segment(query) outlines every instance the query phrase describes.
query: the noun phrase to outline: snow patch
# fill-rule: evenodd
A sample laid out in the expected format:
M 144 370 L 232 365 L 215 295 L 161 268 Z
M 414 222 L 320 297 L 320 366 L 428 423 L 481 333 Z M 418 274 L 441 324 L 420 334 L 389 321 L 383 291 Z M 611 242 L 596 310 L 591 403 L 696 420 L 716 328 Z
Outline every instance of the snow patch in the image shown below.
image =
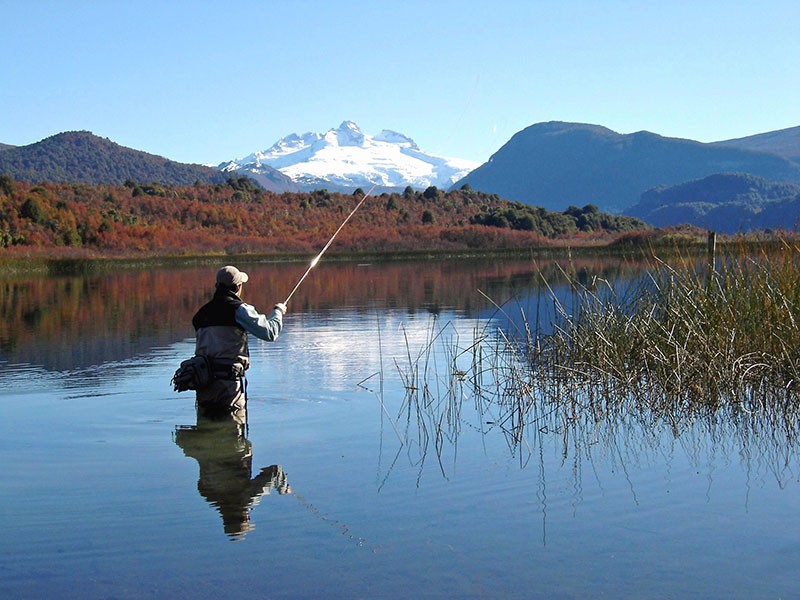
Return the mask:
M 323 133 L 291 134 L 280 139 L 266 150 L 255 152 L 243 158 L 224 163 L 216 168 L 224 171 L 241 170 L 262 173 L 265 165 L 281 171 L 305 190 L 324 188 L 350 190 L 375 184 L 384 188 L 401 189 L 408 186 L 421 190 L 433 185 L 445 189 L 479 166 L 477 162 L 461 159 L 436 156 L 422 152 L 411 137 L 385 128 L 376 136 L 365 135 L 353 121 L 343 121 L 339 127 Z

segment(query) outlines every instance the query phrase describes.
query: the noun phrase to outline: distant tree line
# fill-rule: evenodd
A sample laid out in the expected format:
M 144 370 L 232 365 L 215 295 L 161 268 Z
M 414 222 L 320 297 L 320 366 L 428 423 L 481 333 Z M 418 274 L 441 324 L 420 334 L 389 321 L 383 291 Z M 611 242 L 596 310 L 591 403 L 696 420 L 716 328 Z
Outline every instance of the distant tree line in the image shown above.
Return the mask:
M 629 209 L 628 213 L 659 226 L 677 222 L 687 223 L 730 234 L 755 230 L 785 229 L 796 230 L 800 225 L 800 184 L 787 182 L 773 182 L 750 174 L 738 173 L 722 173 L 672 186 L 660 186 L 643 193 L 639 204 Z
M 471 223 L 481 225 L 527 231 L 535 231 L 549 238 L 572 234 L 576 232 L 589 233 L 597 232 L 616 233 L 629 231 L 642 228 L 643 224 L 640 220 L 632 217 L 618 216 L 600 212 L 595 204 L 588 204 L 582 208 L 571 206 L 562 212 L 547 211 L 541 207 L 532 206 L 512 201 L 507 207 L 494 206 L 471 217 Z
M 0 248 L 79 249 L 97 253 L 309 252 L 318 250 L 364 194 L 360 188 L 351 195 L 320 190 L 304 193 L 276 193 L 263 190 L 248 177 L 229 178 L 225 183 L 178 186 L 140 182 L 128 177 L 121 186 L 22 182 L 0 174 Z M 610 239 L 621 233 L 647 229 L 643 221 L 601 213 L 593 205 L 556 212 L 512 202 L 468 188 L 446 192 L 432 186 L 420 192 L 408 187 L 403 193 L 383 194 L 368 199 L 336 239 L 337 251 L 383 251 L 522 248 L 549 244 L 566 239 L 578 244 Z

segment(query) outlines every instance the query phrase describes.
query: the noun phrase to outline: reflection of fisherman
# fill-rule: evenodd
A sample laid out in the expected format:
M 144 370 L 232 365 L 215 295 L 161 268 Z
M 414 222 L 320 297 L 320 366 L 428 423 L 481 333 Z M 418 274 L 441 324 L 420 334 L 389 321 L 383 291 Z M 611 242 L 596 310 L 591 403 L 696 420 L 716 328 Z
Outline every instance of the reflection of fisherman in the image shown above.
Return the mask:
M 242 301 L 242 285 L 248 281 L 248 275 L 232 266 L 225 266 L 218 271 L 216 277 L 216 290 L 212 300 L 201 308 L 195 315 L 192 321 L 196 331 L 196 355 L 209 357 L 215 378 L 211 385 L 197 392 L 198 408 L 207 413 L 213 413 L 228 409 L 239 410 L 246 406 L 246 386 L 243 375 L 250 365 L 247 334 L 251 333 L 262 340 L 273 341 L 277 339 L 282 329 L 282 318 L 286 311 L 286 305 L 277 303 L 269 316 L 261 314 L 252 306 Z
M 176 426 L 175 443 L 183 450 L 185 455 L 197 460 L 199 467 L 198 491 L 211 504 L 216 507 L 222 516 L 225 533 L 234 538 L 244 535 L 254 527 L 250 522 L 250 511 L 258 502 L 262 496 L 274 489 L 280 494 L 292 493 L 285 474 L 280 465 L 272 465 L 263 469 L 252 479 L 252 446 L 245 434 L 246 427 L 241 419 L 231 416 L 214 419 L 205 418 L 198 413 L 197 426 Z

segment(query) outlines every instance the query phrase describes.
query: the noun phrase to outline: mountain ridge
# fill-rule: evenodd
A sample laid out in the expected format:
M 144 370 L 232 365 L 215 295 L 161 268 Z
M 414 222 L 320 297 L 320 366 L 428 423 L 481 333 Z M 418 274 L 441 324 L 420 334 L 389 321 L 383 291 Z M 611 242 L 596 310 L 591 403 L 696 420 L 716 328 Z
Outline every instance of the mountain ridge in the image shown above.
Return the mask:
M 349 193 L 358 187 L 369 190 L 377 179 L 375 193 L 403 191 L 406 187 L 456 189 L 468 183 L 472 189 L 560 212 L 571 206 L 593 204 L 605 212 L 634 215 L 662 226 L 687 223 L 703 227 L 713 222 L 721 231 L 760 224 L 774 228 L 780 221 L 769 216 L 778 212 L 785 223 L 800 223 L 791 206 L 800 212 L 800 203 L 745 201 L 726 178 L 714 178 L 710 175 L 736 173 L 764 179 L 770 185 L 783 181 L 800 182 L 800 164 L 789 159 L 800 140 L 800 126 L 721 142 L 704 143 L 682 138 L 669 138 L 645 130 L 623 135 L 601 125 L 555 121 L 536 123 L 519 132 L 485 162 L 454 183 L 443 185 L 430 174 L 452 170 L 455 159 L 425 154 L 409 136 L 386 128 L 374 136 L 364 134 L 353 121 L 345 121 L 337 128 L 321 133 L 289 134 L 264 151 L 252 153 L 241 160 L 259 168 L 244 169 L 234 161 L 216 166 L 189 165 L 125 147 L 86 131 L 63 132 L 27 146 L 0 145 L 0 172 L 20 181 L 119 184 L 129 181 L 166 184 L 221 183 L 232 177 L 248 176 L 270 192 L 298 192 L 319 189 Z M 648 199 L 659 197 L 653 192 L 703 179 L 703 194 L 717 194 L 713 203 L 683 201 L 659 208 L 647 205 Z M 329 180 L 328 152 L 334 152 L 334 165 L 351 164 L 351 175 L 373 168 L 372 178 Z M 358 153 L 369 147 L 383 148 L 383 164 L 358 164 L 364 157 Z M 270 165 L 269 161 L 288 169 L 300 162 L 314 165 L 317 171 L 297 168 L 293 178 Z M 489 170 L 493 176 L 485 186 L 479 179 Z M 426 171 L 422 175 L 412 167 L 422 165 Z M 730 224 L 719 220 L 725 214 Z
M 715 145 L 734 147 L 777 154 L 800 164 L 800 126 L 796 126 L 779 130 L 762 133 L 749 136 L 711 143 Z
M 264 151 L 258 151 L 241 158 L 222 163 L 217 167 L 222 171 L 258 175 L 265 166 L 275 168 L 288 177 L 303 191 L 324 188 L 334 191 L 352 191 L 358 187 L 375 187 L 379 191 L 399 191 L 408 186 L 419 190 L 432 186 L 446 188 L 479 165 L 473 161 L 428 154 L 421 150 L 411 137 L 386 128 L 375 136 L 366 134 L 353 121 L 343 121 L 338 128 L 319 133 L 290 134 L 281 138 Z
M 225 181 L 226 177 L 211 167 L 179 163 L 160 156 L 125 147 L 87 131 L 68 131 L 54 135 L 29 145 L 6 148 L 0 151 L 0 172 L 9 175 L 14 179 L 40 183 L 48 181 L 56 182 L 101 184 L 122 184 L 127 180 L 168 184 L 192 184 L 196 181 L 207 183 L 220 183 Z
M 563 210 L 566 206 L 593 203 L 605 211 L 619 212 L 637 203 L 642 192 L 660 185 L 673 185 L 721 172 L 746 172 L 774 181 L 800 181 L 800 165 L 776 154 L 705 143 L 679 138 L 668 138 L 648 131 L 620 134 L 600 125 L 552 121 L 532 125 L 517 133 L 485 163 L 454 184 L 453 188 L 466 184 L 480 191 L 496 193 L 505 198 L 545 207 L 550 210 Z

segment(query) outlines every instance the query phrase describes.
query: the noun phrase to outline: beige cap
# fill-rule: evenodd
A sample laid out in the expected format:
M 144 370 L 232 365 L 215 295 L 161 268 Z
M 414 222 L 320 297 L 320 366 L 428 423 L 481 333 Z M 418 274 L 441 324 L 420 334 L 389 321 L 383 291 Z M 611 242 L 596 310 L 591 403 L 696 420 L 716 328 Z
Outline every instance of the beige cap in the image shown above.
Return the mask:
M 224 266 L 217 272 L 216 279 L 217 284 L 218 284 L 230 287 L 235 287 L 248 281 L 248 274 L 242 271 L 233 266 Z

